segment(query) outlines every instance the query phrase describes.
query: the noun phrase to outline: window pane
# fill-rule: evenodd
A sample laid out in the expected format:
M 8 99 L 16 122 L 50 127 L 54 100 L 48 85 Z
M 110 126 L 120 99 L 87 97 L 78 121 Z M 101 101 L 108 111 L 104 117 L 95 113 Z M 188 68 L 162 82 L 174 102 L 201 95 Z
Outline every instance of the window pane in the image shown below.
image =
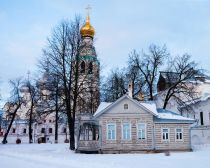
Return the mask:
M 141 139 L 145 139 L 146 135 L 146 125 L 142 123 L 138 124 L 138 138 Z
M 128 109 L 128 104 L 124 104 L 124 109 Z
M 88 73 L 91 74 L 92 74 L 93 69 L 93 65 L 91 61 L 89 64 L 89 69 Z
M 85 73 L 85 63 L 84 60 L 81 64 L 81 68 L 80 71 L 81 73 Z
M 115 140 L 116 139 L 116 135 L 114 134 L 116 134 L 115 125 L 113 124 L 108 124 L 107 129 L 108 127 L 107 134 L 108 132 L 107 138 L 110 140 Z
M 124 125 L 123 123 L 123 139 L 128 140 L 129 140 L 131 136 L 130 135 L 130 124 L 129 123 L 125 123 Z
M 168 132 L 168 129 L 163 129 L 163 132 Z
M 176 128 L 177 132 L 181 132 L 181 129 L 177 129 Z
M 139 129 L 144 129 L 145 128 L 145 124 L 139 124 Z
M 166 129 L 162 129 L 162 139 L 164 140 L 168 140 L 169 138 L 169 130 L 165 128 Z
M 145 130 L 142 130 L 142 139 L 145 139 Z
M 41 133 L 45 133 L 45 128 L 42 128 L 41 131 Z
M 181 128 L 177 128 L 176 131 L 176 139 L 178 140 L 182 140 L 182 129 Z
M 108 134 L 108 139 L 111 139 L 111 131 L 109 129 Z
M 116 139 L 115 138 L 115 130 L 112 130 L 112 140 Z

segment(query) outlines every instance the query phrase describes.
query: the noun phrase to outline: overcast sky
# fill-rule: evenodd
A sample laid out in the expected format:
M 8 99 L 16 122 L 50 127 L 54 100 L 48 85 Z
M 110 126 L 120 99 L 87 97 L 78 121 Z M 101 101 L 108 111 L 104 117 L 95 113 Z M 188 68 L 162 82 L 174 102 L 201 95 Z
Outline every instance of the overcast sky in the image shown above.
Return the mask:
M 114 67 L 121 67 L 125 66 L 129 53 L 134 49 L 140 50 L 145 49 L 152 43 L 159 45 L 166 44 L 170 52 L 174 55 L 188 53 L 192 55 L 193 59 L 199 63 L 204 68 L 210 70 L 210 1 L 194 0 L 155 0 L 153 1 L 147 0 L 90 0 L 1 0 L 0 1 L 0 85 L 1 92 L 4 101 L 8 95 L 8 80 L 20 76 L 26 76 L 27 71 L 36 72 L 37 61 L 42 54 L 42 50 L 46 43 L 46 38 L 50 35 L 52 28 L 64 19 L 72 19 L 76 14 L 81 15 L 84 19 L 86 14 L 85 8 L 89 3 L 92 7 L 91 16 L 91 22 L 96 31 L 95 44 L 99 59 L 103 67 L 105 72 Z

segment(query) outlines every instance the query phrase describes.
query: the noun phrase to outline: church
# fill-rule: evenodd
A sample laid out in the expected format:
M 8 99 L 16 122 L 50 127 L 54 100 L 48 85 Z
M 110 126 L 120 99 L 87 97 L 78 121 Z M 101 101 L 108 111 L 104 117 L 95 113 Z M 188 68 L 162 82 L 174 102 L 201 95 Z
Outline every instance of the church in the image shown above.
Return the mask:
M 80 70 L 79 81 L 79 85 L 83 85 L 80 87 L 82 87 L 78 102 L 78 106 L 77 113 L 93 113 L 96 111 L 99 104 L 100 99 L 99 82 L 100 64 L 97 58 L 97 54 L 96 53 L 95 48 L 93 45 L 93 40 L 95 32 L 95 31 L 91 24 L 90 23 L 90 18 L 87 14 L 86 23 L 81 27 L 80 32 L 82 39 L 82 43 L 80 48 L 79 57 Z
M 78 102 L 75 127 L 76 152 L 118 153 L 139 152 L 155 152 L 172 150 L 177 151 L 191 151 L 190 126 L 196 121 L 194 120 L 180 115 L 172 111 L 159 108 L 158 109 L 154 101 L 138 101 L 134 99 L 132 93 L 133 86 L 129 84 L 128 89 L 128 93 L 123 96 L 114 102 L 100 102 L 100 91 L 99 87 L 100 81 L 99 75 L 100 71 L 100 64 L 93 43 L 95 31 L 91 24 L 89 15 L 87 15 L 85 24 L 81 27 L 80 32 L 82 39 L 79 55 L 79 78 L 78 82 L 82 85 L 82 89 L 78 98 Z M 54 130 L 53 126 L 55 121 L 53 114 L 49 116 L 47 116 L 37 123 L 34 123 L 33 128 L 33 138 L 35 143 L 40 142 L 48 143 L 49 142 L 53 143 L 54 134 Z M 14 124 L 8 137 L 8 143 L 14 143 L 18 137 L 23 142 L 27 142 L 28 134 L 27 122 L 22 115 Z M 68 129 L 65 121 L 59 122 L 58 142 L 60 143 L 67 142 Z M 27 111 L 24 107 L 20 109 Z
M 81 42 L 79 50 L 79 73 L 78 86 L 82 88 L 79 89 L 79 94 L 77 99 L 77 103 L 76 112 L 77 116 L 84 114 L 93 114 L 97 109 L 99 105 L 100 99 L 99 80 L 100 66 L 95 49 L 93 42 L 95 31 L 90 23 L 90 19 L 89 15 L 87 15 L 85 24 L 81 27 L 80 32 L 81 38 Z M 26 87 L 22 86 L 21 91 L 25 100 L 28 100 L 29 104 L 27 105 L 22 104 L 20 109 L 18 111 L 7 139 L 8 143 L 16 143 L 18 138 L 22 143 L 28 143 L 28 135 L 29 131 L 28 126 L 28 120 L 26 116 L 29 106 L 30 102 L 29 97 L 29 93 Z M 53 143 L 55 135 L 55 113 L 50 113 L 52 114 L 41 115 L 41 117 L 34 122 L 32 126 L 33 135 L 33 143 Z M 50 84 L 53 83 L 52 79 L 48 73 L 49 72 L 45 72 L 42 77 L 42 78 L 37 81 L 40 91 L 44 95 L 40 100 L 44 103 L 39 103 L 34 109 L 34 111 L 45 111 L 48 107 L 45 106 L 44 102 L 46 102 L 48 102 L 46 97 L 50 94 Z M 63 143 L 69 141 L 69 132 L 67 122 L 67 118 L 64 113 L 60 120 L 58 124 L 58 143 Z M 1 130 L 0 141 L 2 141 L 4 133 L 5 134 L 9 119 L 8 117 L 8 113 L 5 112 L 3 115 L 3 120 L 5 121 Z M 5 103 L 4 110 L 6 110 L 9 104 Z M 76 123 L 77 126 L 77 120 Z

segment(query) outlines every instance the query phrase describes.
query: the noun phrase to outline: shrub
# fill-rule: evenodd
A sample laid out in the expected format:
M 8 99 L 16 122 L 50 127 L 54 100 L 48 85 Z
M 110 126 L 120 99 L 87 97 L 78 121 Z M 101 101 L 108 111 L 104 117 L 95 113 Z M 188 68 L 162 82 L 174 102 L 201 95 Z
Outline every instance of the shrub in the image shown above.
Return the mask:
M 17 144 L 21 144 L 21 139 L 17 138 L 16 143 Z
M 69 143 L 69 140 L 67 139 L 65 139 L 64 143 Z

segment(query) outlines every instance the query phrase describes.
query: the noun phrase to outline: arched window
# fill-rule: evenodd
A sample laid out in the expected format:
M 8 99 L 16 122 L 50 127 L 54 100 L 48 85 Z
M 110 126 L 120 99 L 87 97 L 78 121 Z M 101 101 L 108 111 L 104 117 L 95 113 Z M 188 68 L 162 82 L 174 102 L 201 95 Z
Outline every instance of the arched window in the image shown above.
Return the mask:
M 80 71 L 81 73 L 85 73 L 85 62 L 83 60 L 80 66 Z
M 91 61 L 89 64 L 89 68 L 88 73 L 91 74 L 92 74 L 93 69 L 93 65 Z

